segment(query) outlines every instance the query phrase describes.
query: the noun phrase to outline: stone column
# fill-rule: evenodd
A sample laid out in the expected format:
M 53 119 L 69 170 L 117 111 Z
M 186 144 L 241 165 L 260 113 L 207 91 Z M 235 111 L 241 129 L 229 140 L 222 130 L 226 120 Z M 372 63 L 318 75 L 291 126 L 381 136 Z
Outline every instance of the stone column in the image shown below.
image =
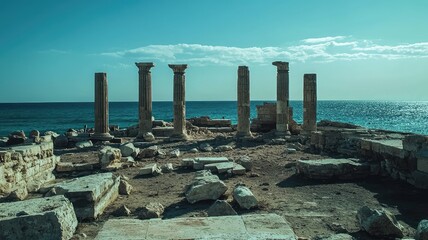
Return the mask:
M 304 91 L 303 95 L 304 99 L 303 104 L 303 117 L 302 134 L 309 134 L 313 131 L 317 130 L 317 103 L 317 93 L 316 78 L 316 74 L 304 74 Z
M 289 63 L 287 62 L 276 61 L 271 64 L 277 66 L 277 99 L 276 110 L 277 114 L 276 119 L 276 134 L 280 136 L 290 135 L 289 126 L 289 117 L 288 113 L 289 101 Z
M 150 69 L 155 66 L 152 62 L 138 62 L 140 63 L 135 63 L 139 70 L 139 128 L 139 132 L 137 138 L 143 138 L 144 134 L 152 131 L 152 89 L 151 74 Z
M 186 132 L 185 104 L 185 69 L 187 68 L 187 64 L 174 65 L 174 64 L 167 65 L 173 70 L 174 74 L 173 98 L 174 116 L 174 130 L 173 135 L 169 138 L 172 140 L 186 140 L 189 138 Z
M 244 137 L 251 137 L 250 126 L 250 88 L 249 71 L 247 66 L 239 66 L 238 69 L 237 92 L 238 112 L 238 116 L 237 137 L 239 138 Z
M 95 140 L 110 140 L 114 138 L 109 133 L 108 100 L 108 93 L 107 80 L 106 73 L 95 73 L 95 128 L 95 132 L 91 138 Z

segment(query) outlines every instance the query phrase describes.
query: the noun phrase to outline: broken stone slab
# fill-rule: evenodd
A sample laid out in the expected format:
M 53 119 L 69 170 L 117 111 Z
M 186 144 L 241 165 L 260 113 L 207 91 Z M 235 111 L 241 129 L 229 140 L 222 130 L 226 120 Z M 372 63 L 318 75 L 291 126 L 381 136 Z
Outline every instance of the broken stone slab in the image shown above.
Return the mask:
M 227 187 L 224 182 L 219 179 L 218 176 L 211 174 L 211 172 L 204 170 L 195 173 L 195 177 L 193 183 L 188 186 L 185 196 L 188 202 L 193 204 L 194 203 L 203 200 L 216 200 L 227 191 Z
M 148 158 L 156 156 L 158 154 L 159 148 L 159 147 L 155 145 L 142 149 L 140 149 L 140 153 L 138 155 L 139 158 Z
M 140 175 L 150 175 L 154 173 L 158 168 L 156 163 L 151 163 L 144 166 L 145 167 L 140 168 Z
M 252 161 L 250 157 L 248 156 L 240 156 L 236 161 L 236 162 L 244 167 L 247 171 L 251 171 L 252 169 Z
M 103 213 L 104 209 L 116 199 L 118 195 L 120 181 L 120 177 L 116 177 L 111 173 L 101 173 L 78 178 L 59 183 L 54 185 L 53 186 L 49 193 L 59 195 L 63 195 L 69 199 L 73 204 L 77 218 L 80 220 L 91 219 L 96 219 L 99 215 Z
M 19 202 L 4 203 L 0 203 L 0 239 L 6 240 L 25 239 L 33 239 L 37 240 L 50 239 L 70 239 L 73 235 L 76 229 L 78 223 L 74 212 L 72 203 L 63 196 L 53 196 L 55 197 L 33 199 Z
M 216 202 L 212 205 L 210 207 L 207 211 L 208 216 L 211 217 L 216 216 L 220 216 L 237 215 L 237 213 L 229 203 L 225 200 L 216 200 Z
M 152 202 L 141 208 L 137 209 L 139 219 L 143 219 L 160 218 L 164 211 L 164 207 L 163 205 L 159 203 L 154 203 Z
M 122 155 L 120 149 L 116 148 L 113 148 L 109 146 L 106 146 L 101 149 L 98 154 L 99 160 L 101 167 L 101 169 L 108 169 L 115 165 L 116 164 L 120 164 Z
M 55 167 L 56 172 L 66 172 L 83 171 L 89 171 L 93 170 L 93 164 L 91 163 L 80 163 L 74 164 L 70 162 L 59 162 L 58 164 L 57 162 L 56 169 Z
M 401 225 L 391 213 L 384 209 L 378 210 L 370 209 L 367 205 L 358 210 L 357 215 L 358 220 L 362 229 L 368 233 L 373 236 L 380 237 L 392 238 L 396 237 L 400 238 L 403 237 L 403 228 Z
M 257 200 L 249 188 L 246 187 L 241 185 L 237 185 L 239 186 L 236 186 L 233 192 L 233 196 L 234 198 L 241 208 L 248 209 L 250 209 L 257 206 L 258 205 L 258 201 Z
M 422 220 L 418 225 L 417 229 L 416 230 L 415 236 L 415 240 L 428 240 L 428 220 Z
M 232 170 L 232 173 L 236 175 L 245 175 L 246 173 L 246 168 L 245 168 L 239 164 L 236 163 L 235 162 Z
M 134 240 L 139 239 L 143 240 L 148 239 L 211 239 L 237 240 L 258 239 L 296 240 L 297 239 L 289 223 L 281 216 L 274 214 L 258 214 L 256 215 L 230 216 L 176 218 L 164 220 L 158 219 L 143 220 L 135 219 L 109 219 L 105 223 L 95 239 L 98 240 Z
M 313 179 L 329 179 L 333 178 L 344 179 L 354 179 L 366 177 L 370 175 L 370 164 L 362 163 L 357 160 L 353 159 L 321 159 L 319 160 L 298 160 L 296 167 L 298 173 L 302 174 L 307 177 Z
M 229 170 L 233 169 L 235 165 L 234 164 L 233 162 L 219 162 L 221 163 L 216 163 L 208 164 L 204 165 L 204 170 L 209 170 L 213 173 L 224 173 L 228 171 Z

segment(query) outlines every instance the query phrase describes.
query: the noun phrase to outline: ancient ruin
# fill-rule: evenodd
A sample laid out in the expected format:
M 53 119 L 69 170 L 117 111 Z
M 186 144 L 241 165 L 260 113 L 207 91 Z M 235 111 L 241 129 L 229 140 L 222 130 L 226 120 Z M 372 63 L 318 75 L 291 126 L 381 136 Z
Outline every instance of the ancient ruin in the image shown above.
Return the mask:
M 150 69 L 155 65 L 151 62 L 138 62 L 140 63 L 135 63 L 139 70 L 138 72 L 139 76 L 139 130 L 137 138 L 143 138 L 144 134 L 149 133 L 147 132 L 152 132 L 152 86 L 151 73 Z
M 238 114 L 237 137 L 242 138 L 251 137 L 250 126 L 250 88 L 249 71 L 247 66 L 238 66 L 237 96 L 238 108 L 237 110 Z
M 317 117 L 316 113 L 317 109 L 317 91 L 316 78 L 316 74 L 304 74 L 304 90 L 303 97 L 304 95 L 303 106 L 303 122 L 302 126 L 303 134 L 309 134 L 313 131 L 317 131 Z
M 277 67 L 277 96 L 276 111 L 277 115 L 276 120 L 276 125 L 277 135 L 282 136 L 286 135 L 290 135 L 289 126 L 289 118 L 288 114 L 289 102 L 289 63 L 287 62 L 276 61 L 271 64 Z
M 113 139 L 109 132 L 109 120 L 108 111 L 109 111 L 108 104 L 109 106 L 108 99 L 107 73 L 95 73 L 95 132 L 92 136 L 92 139 L 99 140 L 109 140 Z
M 172 64 L 167 65 L 173 70 L 174 74 L 174 85 L 173 89 L 174 93 L 173 96 L 174 118 L 174 130 L 173 135 L 169 138 L 172 140 L 187 140 L 188 136 L 186 132 L 186 120 L 185 115 L 186 117 L 185 111 L 186 113 L 185 104 L 185 69 L 187 68 L 187 64 L 180 64 L 176 65 Z

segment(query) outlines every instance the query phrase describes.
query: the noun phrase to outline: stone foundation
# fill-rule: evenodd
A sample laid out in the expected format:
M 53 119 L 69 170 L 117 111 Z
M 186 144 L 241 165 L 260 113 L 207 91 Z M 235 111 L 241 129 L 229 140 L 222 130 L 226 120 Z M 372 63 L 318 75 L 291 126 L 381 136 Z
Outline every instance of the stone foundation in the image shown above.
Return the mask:
M 53 154 L 53 142 L 44 142 L 40 144 L 17 146 L 2 150 L 0 148 L 0 194 L 7 194 L 20 188 L 27 188 L 29 192 L 37 191 L 40 186 L 47 182 L 54 180 L 56 178 L 52 173 L 60 159 L 59 157 Z

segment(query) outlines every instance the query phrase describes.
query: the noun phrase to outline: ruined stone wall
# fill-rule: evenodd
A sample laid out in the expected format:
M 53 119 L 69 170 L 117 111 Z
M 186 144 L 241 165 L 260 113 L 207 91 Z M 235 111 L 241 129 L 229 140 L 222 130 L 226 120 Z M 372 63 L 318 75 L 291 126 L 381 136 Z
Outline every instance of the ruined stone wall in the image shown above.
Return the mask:
M 387 176 L 397 180 L 401 180 L 420 188 L 428 189 L 428 136 L 391 133 L 390 134 L 364 129 L 349 129 L 327 128 L 320 131 L 311 133 L 310 145 L 313 151 L 321 152 L 332 155 L 337 155 L 344 157 L 359 158 L 365 160 L 370 164 L 372 175 Z
M 20 188 L 27 188 L 30 192 L 38 189 L 43 184 L 56 178 L 52 173 L 57 162 L 59 162 L 59 157 L 54 155 L 53 150 L 53 142 L 44 142 L 40 144 L 17 146 L 6 149 L 0 149 L 0 194 L 6 194 L 11 192 Z

